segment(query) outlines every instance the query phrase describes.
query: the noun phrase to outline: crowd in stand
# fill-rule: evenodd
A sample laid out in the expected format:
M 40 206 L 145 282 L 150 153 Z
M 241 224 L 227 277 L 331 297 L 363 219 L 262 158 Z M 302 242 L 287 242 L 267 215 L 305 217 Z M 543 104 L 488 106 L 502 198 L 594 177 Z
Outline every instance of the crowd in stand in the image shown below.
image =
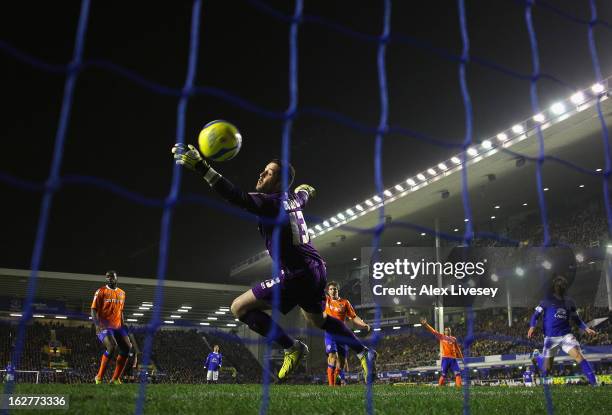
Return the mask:
M 41 352 L 43 348 L 47 343 L 48 335 L 48 328 L 40 324 L 33 324 L 26 327 L 25 335 L 21 357 L 21 366 L 25 370 L 37 370 L 44 365 L 44 356 Z M 17 331 L 15 326 L 0 324 L 0 354 L 2 357 L 3 366 L 10 360 L 9 356 L 12 349 L 13 344 L 15 344 Z
M 205 379 L 206 373 L 203 363 L 209 350 L 201 335 L 195 330 L 165 330 L 157 332 L 153 338 L 153 349 L 151 357 L 156 369 L 154 373 L 154 378 L 157 383 L 203 383 Z M 145 340 L 145 333 L 136 333 L 136 339 L 141 348 L 144 348 Z
M 569 209 L 570 214 L 556 214 L 551 210 L 548 220 L 549 243 L 585 248 L 595 246 L 600 246 L 609 239 L 607 234 L 608 228 L 607 219 L 603 207 L 597 203 L 593 203 L 574 209 Z M 493 238 L 474 241 L 477 246 L 508 246 L 504 239 L 512 240 L 528 246 L 542 246 L 544 230 L 539 213 L 536 212 L 508 228 L 496 231 L 501 238 L 497 240 Z
M 394 368 L 415 367 L 429 364 L 433 364 L 438 357 L 439 353 L 438 343 L 433 336 L 425 332 L 417 333 L 394 335 L 388 335 L 382 336 L 379 343 L 376 348 L 379 354 L 379 364 L 390 369 Z

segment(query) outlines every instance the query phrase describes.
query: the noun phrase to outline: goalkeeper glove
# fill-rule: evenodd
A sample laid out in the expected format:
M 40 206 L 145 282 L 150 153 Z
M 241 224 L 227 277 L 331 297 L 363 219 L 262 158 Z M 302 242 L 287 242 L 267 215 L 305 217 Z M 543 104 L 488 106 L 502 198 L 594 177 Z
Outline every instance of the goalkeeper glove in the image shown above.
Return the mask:
M 298 186 L 297 186 L 294 191 L 296 194 L 300 191 L 306 191 L 308 194 L 309 198 L 312 197 L 314 197 L 316 193 L 316 189 L 313 187 L 307 184 L 302 184 Z
M 204 175 L 210 168 L 210 166 L 202 157 L 197 149 L 191 144 L 187 145 L 178 143 L 173 146 L 172 151 L 176 164 L 184 166 L 193 171 L 199 172 Z
M 186 146 L 185 144 L 178 143 L 173 146 L 172 151 L 176 164 L 184 166 L 193 171 L 199 172 L 212 187 L 221 176 L 220 174 L 216 172 L 200 154 L 198 150 L 194 146 L 190 144 Z

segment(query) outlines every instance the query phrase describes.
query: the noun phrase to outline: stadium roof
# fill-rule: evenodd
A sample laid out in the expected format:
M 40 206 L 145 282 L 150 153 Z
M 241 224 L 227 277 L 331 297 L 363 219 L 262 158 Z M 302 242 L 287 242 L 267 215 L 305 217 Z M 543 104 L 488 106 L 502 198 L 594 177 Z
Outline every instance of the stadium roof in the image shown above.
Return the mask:
M 599 93 L 602 113 L 608 127 L 612 124 L 612 104 L 607 95 L 608 81 L 581 92 L 576 93 L 539 114 L 503 130 L 494 136 L 473 146 L 467 154 L 469 198 L 476 232 L 489 232 L 496 228 L 500 220 L 525 212 L 537 211 L 538 201 L 535 159 L 539 153 L 536 125 L 541 125 L 547 159 L 543 165 L 542 187 L 546 189 L 545 197 L 549 213 L 553 206 L 566 205 L 571 198 L 577 200 L 602 194 L 602 172 L 605 166 L 602 126 L 595 104 Z M 464 211 L 461 194 L 462 185 L 460 154 L 421 173 L 413 172 L 407 166 L 407 173 L 414 173 L 404 182 L 387 188 L 385 193 L 339 210 L 340 214 L 319 223 L 309 224 L 315 235 L 313 243 L 331 266 L 344 264 L 359 260 L 361 247 L 371 246 L 373 233 L 359 231 L 373 228 L 379 221 L 379 206 L 384 203 L 384 212 L 388 225 L 381 237 L 380 246 L 432 246 L 434 223 L 438 219 L 440 232 L 460 237 L 464 231 Z M 246 280 L 270 274 L 271 262 L 266 252 L 261 252 L 232 267 L 229 275 Z M 569 167 L 563 160 L 586 170 L 581 173 Z M 417 225 L 416 229 L 399 222 Z
M 234 298 L 249 288 L 248 286 L 187 282 L 182 281 L 164 280 L 164 300 L 160 316 L 161 320 L 179 320 L 179 318 L 171 318 L 170 315 L 181 315 L 180 320 L 188 320 L 195 324 L 207 322 L 214 326 L 223 326 L 235 323 L 233 316 L 227 310 L 224 315 L 219 308 L 228 308 Z M 35 296 L 37 300 L 53 300 L 65 304 L 69 315 L 71 310 L 77 314 L 88 314 L 94 292 L 105 283 L 104 276 L 40 271 L 38 275 L 37 287 Z M 152 314 L 153 307 L 146 307 L 147 302 L 153 305 L 157 280 L 153 278 L 132 278 L 119 275 L 118 284 L 126 293 L 126 302 L 124 313 L 126 319 L 131 318 L 140 323 L 146 322 Z M 12 299 L 22 299 L 26 296 L 30 270 L 0 269 L 0 293 Z M 12 301 L 12 312 L 21 311 L 21 302 Z M 143 316 L 133 316 L 134 312 Z M 208 320 L 209 317 L 217 320 Z

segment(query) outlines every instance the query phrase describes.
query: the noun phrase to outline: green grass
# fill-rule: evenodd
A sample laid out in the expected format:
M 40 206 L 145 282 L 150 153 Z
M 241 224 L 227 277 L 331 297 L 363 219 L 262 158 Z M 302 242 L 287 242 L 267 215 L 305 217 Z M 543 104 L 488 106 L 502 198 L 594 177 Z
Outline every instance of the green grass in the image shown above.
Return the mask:
M 147 385 L 145 413 L 177 415 L 182 414 L 258 414 L 261 400 L 262 385 Z M 336 388 L 316 386 L 273 385 L 270 390 L 269 414 L 295 414 L 346 414 L 353 415 L 365 413 L 365 387 L 358 385 Z M 69 395 L 70 411 L 52 410 L 21 410 L 12 412 L 18 414 L 66 413 L 99 415 L 104 414 L 133 414 L 139 385 L 49 385 L 17 385 L 15 394 L 60 394 Z M 463 392 L 454 388 L 376 385 L 374 389 L 374 406 L 376 414 L 461 414 L 463 406 Z M 543 388 L 476 387 L 471 389 L 470 404 L 472 414 L 546 414 Z M 604 414 L 612 411 L 612 387 L 567 387 L 560 386 L 552 388 L 555 414 Z

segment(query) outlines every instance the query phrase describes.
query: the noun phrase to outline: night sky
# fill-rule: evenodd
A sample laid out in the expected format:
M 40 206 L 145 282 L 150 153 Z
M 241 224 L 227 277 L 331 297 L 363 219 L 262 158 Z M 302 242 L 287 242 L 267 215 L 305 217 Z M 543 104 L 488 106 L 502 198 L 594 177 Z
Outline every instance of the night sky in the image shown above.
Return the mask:
M 150 198 L 167 197 L 173 166 L 170 150 L 175 141 L 177 97 L 158 95 L 109 70 L 91 65 L 79 74 L 60 174 L 95 176 Z M 67 184 L 54 196 L 41 270 L 99 274 L 111 268 L 126 276 L 155 277 L 157 265 L 161 209 L 142 206 L 100 188 Z M 248 1 L 203 1 L 196 85 L 223 89 L 270 110 L 283 111 L 288 105 L 289 25 L 265 13 Z M 85 45 L 85 60 L 107 60 L 167 87 L 182 88 L 186 73 L 192 2 L 92 1 Z M 320 108 L 340 113 L 369 126 L 377 126 L 380 114 L 376 43 L 358 40 L 307 20 L 299 28 L 299 106 Z M 310 183 L 319 193 L 306 212 L 313 223 L 374 194 L 374 137 L 321 117 L 305 114 L 298 117 L 292 131 L 291 159 L 297 171 L 296 183 Z M 48 177 L 64 87 L 65 75 L 44 72 L 18 60 L 0 48 L 2 109 L 0 172 L 42 184 Z M 386 58 L 389 89 L 389 124 L 459 144 L 464 136 L 465 118 L 459 83 L 457 62 L 413 45 L 393 41 L 388 45 Z M 254 221 L 240 219 L 212 207 L 183 203 L 174 210 L 168 271 L 169 279 L 209 282 L 239 282 L 228 277 L 230 266 L 264 249 Z M 199 95 L 189 99 L 185 141 L 194 142 L 203 124 L 222 117 L 238 125 L 244 138 L 242 151 L 234 160 L 216 166 L 222 174 L 246 190 L 253 189 L 259 173 L 270 158 L 280 156 L 282 121 L 265 118 L 211 96 Z M 65 64 L 71 59 L 80 1 L 45 2 L 12 2 L 0 4 L 0 39 L 18 49 L 53 64 Z M 523 4 L 508 0 L 465 1 L 471 54 L 526 75 L 532 72 L 531 52 Z M 588 48 L 587 25 L 571 22 L 541 6 L 532 11 L 539 46 L 541 70 L 576 88 L 586 88 L 596 79 Z M 528 82 L 471 62 L 466 68 L 474 112 L 474 139 L 478 141 L 532 114 Z M 447 54 L 460 55 L 462 46 L 456 1 L 395 1 L 392 7 L 391 33 L 412 37 Z M 18 189 L 0 180 L 2 211 L 0 219 L 0 267 L 29 269 L 42 194 Z M 384 139 L 383 170 L 385 185 L 390 186 L 457 151 L 391 133 Z M 382 32 L 383 1 L 306 0 L 304 14 L 321 17 L 361 33 L 376 35 Z M 612 74 L 612 29 L 599 25 L 594 29 L 603 77 Z M 542 78 L 538 90 L 542 108 L 571 93 L 571 89 Z M 590 18 L 589 1 L 550 0 L 546 3 L 586 21 Z M 200 178 L 185 171 L 181 191 L 220 200 Z M 612 3 L 598 1 L 599 18 L 612 23 Z M 293 2 L 267 0 L 267 4 L 287 15 L 292 14 Z

